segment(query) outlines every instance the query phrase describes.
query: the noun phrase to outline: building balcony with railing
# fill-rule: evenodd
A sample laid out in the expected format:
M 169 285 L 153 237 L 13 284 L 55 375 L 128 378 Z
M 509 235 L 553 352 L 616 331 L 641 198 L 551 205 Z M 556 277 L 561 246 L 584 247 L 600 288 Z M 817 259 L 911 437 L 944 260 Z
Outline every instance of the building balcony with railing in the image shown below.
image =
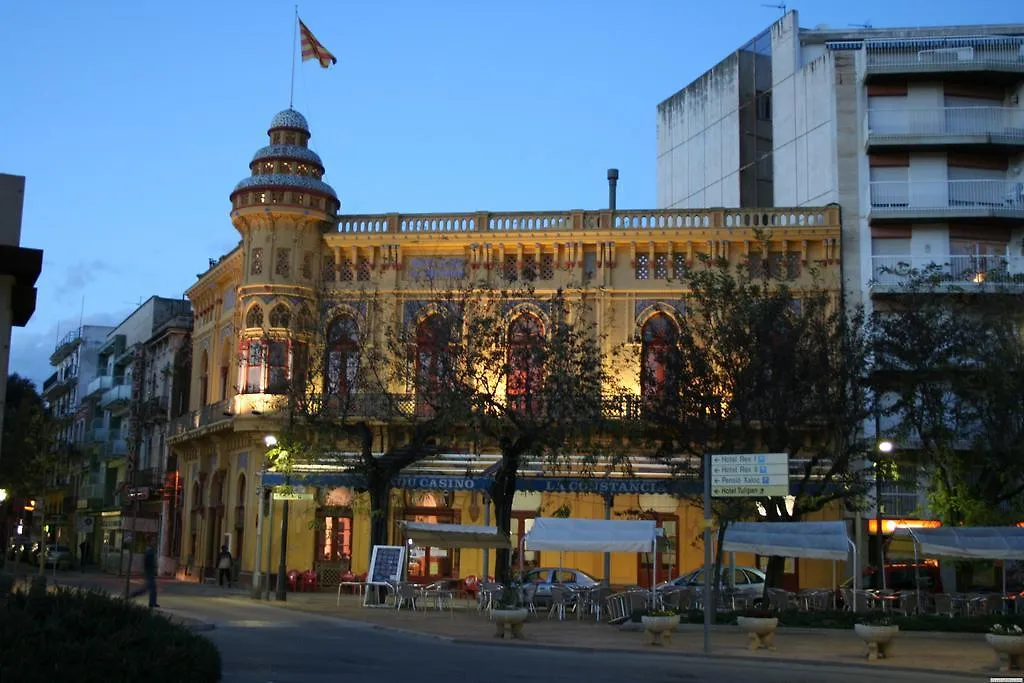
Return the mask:
M 55 365 L 72 353 L 82 341 L 80 329 L 76 329 L 68 332 L 57 344 L 50 358 L 50 364 Z
M 1024 147 L 1024 109 L 1018 107 L 996 106 L 969 106 L 971 107 L 885 108 L 870 109 L 865 119 L 865 141 L 867 150 L 925 148 L 938 148 L 950 146 L 994 146 L 1011 149 Z
M 910 281 L 915 273 L 927 273 L 935 276 L 937 286 L 948 286 L 951 290 L 970 291 L 1024 291 L 1024 272 L 1012 267 L 1009 253 L 1001 255 L 947 255 L 943 256 L 879 255 L 872 256 L 872 272 L 871 289 L 875 292 L 897 292 Z
M 112 387 L 104 392 L 100 404 L 103 409 L 113 411 L 127 406 L 131 399 L 131 386 L 127 384 L 117 382 L 123 382 L 123 379 L 115 379 Z
M 1024 219 L 1024 182 L 1013 180 L 979 179 L 974 180 L 872 181 L 870 185 L 871 218 L 892 220 L 982 218 L 1006 219 L 1017 221 Z
M 866 77 L 919 74 L 936 76 L 948 74 L 985 74 L 1011 80 L 1024 74 L 1024 38 L 1016 36 L 980 36 L 976 37 L 945 37 L 910 39 L 868 40 L 864 41 L 865 60 L 864 65 Z
M 109 375 L 100 375 L 91 380 L 87 386 L 84 398 L 96 396 L 112 388 L 113 386 L 113 377 Z

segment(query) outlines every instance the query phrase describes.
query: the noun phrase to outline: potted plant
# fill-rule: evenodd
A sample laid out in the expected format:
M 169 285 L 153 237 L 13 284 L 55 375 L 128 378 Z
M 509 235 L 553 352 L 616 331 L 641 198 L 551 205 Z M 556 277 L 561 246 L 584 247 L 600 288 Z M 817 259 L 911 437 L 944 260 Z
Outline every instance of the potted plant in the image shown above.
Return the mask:
M 899 626 L 887 615 L 883 613 L 870 613 L 857 622 L 854 627 L 855 632 L 868 646 L 867 659 L 872 661 L 890 656 L 892 651 L 892 640 L 899 631 Z
M 647 634 L 651 640 L 650 645 L 663 645 L 665 640 L 670 640 L 672 631 L 680 622 L 680 616 L 675 610 L 669 609 L 662 609 L 660 610 L 651 610 L 641 616 L 641 621 Z
M 778 618 L 774 613 L 765 609 L 756 608 L 743 610 L 737 617 L 737 624 L 741 630 L 748 634 L 750 641 L 747 648 L 751 650 L 765 649 L 774 650 L 774 633 L 778 625 Z
M 1005 656 L 1005 663 L 1001 666 L 1002 671 L 1020 670 L 1022 666 L 1022 656 L 1024 656 L 1024 629 L 1015 624 L 995 624 L 985 636 L 986 641 L 995 651 L 1001 661 Z
M 490 616 L 496 627 L 495 637 L 504 638 L 507 628 L 513 638 L 522 639 L 522 627 L 528 616 L 528 610 L 522 603 L 520 592 L 515 588 L 509 585 L 504 585 L 492 606 Z

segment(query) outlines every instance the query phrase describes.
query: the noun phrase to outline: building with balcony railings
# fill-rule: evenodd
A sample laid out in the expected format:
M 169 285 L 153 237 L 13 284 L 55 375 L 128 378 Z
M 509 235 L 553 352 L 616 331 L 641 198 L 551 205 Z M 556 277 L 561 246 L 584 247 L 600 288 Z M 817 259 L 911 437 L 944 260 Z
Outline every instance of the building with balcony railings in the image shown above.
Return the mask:
M 167 432 L 169 420 L 187 407 L 188 341 L 192 323 L 191 305 L 187 300 L 153 297 L 143 303 L 115 328 L 111 328 L 97 350 L 98 372 L 85 389 L 86 430 L 83 438 L 91 453 L 81 474 L 81 490 L 103 495 L 79 495 L 79 517 L 92 516 L 92 523 L 81 523 L 78 545 L 93 549 L 91 560 L 103 563 L 103 567 L 116 571 L 123 560 L 122 543 L 130 537 L 133 550 L 139 551 L 152 541 L 158 545 L 165 573 L 174 572 L 174 563 L 167 565 L 175 539 L 175 530 L 171 523 L 177 495 L 176 465 L 168 453 Z
M 1024 291 L 1024 24 L 899 28 L 802 29 L 793 10 L 699 78 L 658 105 L 657 161 L 658 175 L 657 205 L 662 208 L 839 205 L 842 209 L 843 271 L 847 300 L 871 308 L 893 305 L 912 270 L 939 269 L 953 289 L 981 294 Z M 886 484 L 881 508 L 888 519 L 927 515 L 926 487 L 913 467 L 901 467 L 899 481 Z M 880 421 L 883 435 L 895 425 Z M 875 434 L 876 425 L 867 424 L 866 433 Z
M 586 294 L 605 345 L 639 344 L 646 331 L 674 321 L 682 292 L 671 280 L 706 254 L 737 261 L 751 258 L 762 230 L 770 239 L 764 258 L 787 258 L 807 282 L 813 265 L 838 282 L 840 214 L 837 206 L 765 209 L 585 210 L 356 215 L 340 214 L 336 191 L 323 181 L 324 163 L 307 147 L 311 132 L 303 115 L 288 109 L 274 117 L 268 131 L 270 145 L 257 151 L 250 164 L 251 173 L 231 192 L 231 220 L 242 239 L 238 247 L 210 264 L 187 293 L 196 315 L 192 339 L 191 410 L 172 423 L 172 443 L 183 488 L 181 561 L 191 578 L 213 577 L 220 546 L 226 544 L 246 575 L 256 566 L 260 489 L 281 483 L 264 470 L 266 436 L 284 428 L 279 389 L 295 375 L 296 348 L 281 334 L 305 305 L 316 311 L 323 297 L 349 312 L 328 324 L 366 331 L 368 343 L 383 344 L 383 320 L 393 320 L 411 330 L 431 321 L 430 273 L 447 281 L 486 280 L 496 287 L 511 280 L 530 282 L 538 298 L 569 287 Z M 599 518 L 644 512 L 655 517 L 671 541 L 658 561 L 659 576 L 691 567 L 700 561 L 687 541 L 698 533 L 703 513 L 667 493 L 671 475 L 663 465 L 639 462 L 630 474 L 614 473 L 596 481 L 538 470 L 523 473 L 514 503 L 513 536 L 522 538 L 537 516 L 562 508 L 577 516 Z M 319 582 L 333 587 L 344 572 L 365 573 L 369 557 L 369 511 L 358 478 L 342 468 L 313 465 L 305 479 L 318 493 L 313 500 L 293 500 L 289 507 L 288 569 L 316 569 Z M 395 524 L 407 520 L 488 524 L 491 518 L 486 494 L 497 452 L 491 444 L 474 451 L 468 444 L 466 452 L 441 454 L 418 464 L 396 478 L 390 532 L 401 543 Z M 493 574 L 493 553 L 425 547 L 415 554 L 409 572 L 418 578 Z M 634 583 L 654 566 L 650 557 L 616 557 L 602 569 L 600 554 L 581 554 L 566 560 L 616 583 Z M 638 384 L 631 394 L 608 396 L 607 413 L 621 420 L 637 414 L 641 399 Z M 400 442 L 400 425 L 376 418 L 374 450 L 382 453 Z M 345 368 L 362 353 L 352 336 L 331 362 Z M 353 409 L 369 417 L 376 415 L 383 396 L 358 396 Z M 832 566 L 817 568 L 801 563 L 808 581 L 826 581 Z M 363 291 L 377 292 L 381 318 L 360 305 Z M 403 386 L 395 386 L 393 399 L 416 402 Z M 558 557 L 530 555 L 524 562 L 557 563 Z M 281 505 L 271 504 L 267 513 L 281 515 Z M 272 537 L 264 528 L 264 553 Z

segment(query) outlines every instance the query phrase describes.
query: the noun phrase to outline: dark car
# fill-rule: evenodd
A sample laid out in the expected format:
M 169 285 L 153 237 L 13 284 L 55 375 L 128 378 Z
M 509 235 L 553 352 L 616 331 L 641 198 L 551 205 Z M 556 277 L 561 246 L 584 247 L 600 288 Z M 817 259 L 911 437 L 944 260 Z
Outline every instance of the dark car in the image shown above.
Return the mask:
M 765 575 L 761 570 L 751 567 L 735 567 L 734 580 L 734 585 L 737 593 L 754 597 L 759 597 L 764 593 Z M 658 586 L 658 591 L 676 588 L 703 588 L 704 582 L 704 569 L 700 568 L 664 583 Z M 723 586 L 727 584 L 728 567 L 721 567 L 721 580 Z

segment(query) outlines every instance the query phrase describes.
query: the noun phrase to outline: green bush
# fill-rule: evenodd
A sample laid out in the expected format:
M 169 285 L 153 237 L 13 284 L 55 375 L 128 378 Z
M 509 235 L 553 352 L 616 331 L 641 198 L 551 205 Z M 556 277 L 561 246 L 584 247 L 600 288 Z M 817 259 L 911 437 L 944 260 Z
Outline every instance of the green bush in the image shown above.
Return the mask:
M 212 642 L 144 607 L 99 593 L 64 588 L 47 593 L 15 591 L 0 603 L 0 642 L 4 653 L 0 660 L 0 681 L 74 681 L 78 683 L 215 683 L 221 679 L 220 653 Z

